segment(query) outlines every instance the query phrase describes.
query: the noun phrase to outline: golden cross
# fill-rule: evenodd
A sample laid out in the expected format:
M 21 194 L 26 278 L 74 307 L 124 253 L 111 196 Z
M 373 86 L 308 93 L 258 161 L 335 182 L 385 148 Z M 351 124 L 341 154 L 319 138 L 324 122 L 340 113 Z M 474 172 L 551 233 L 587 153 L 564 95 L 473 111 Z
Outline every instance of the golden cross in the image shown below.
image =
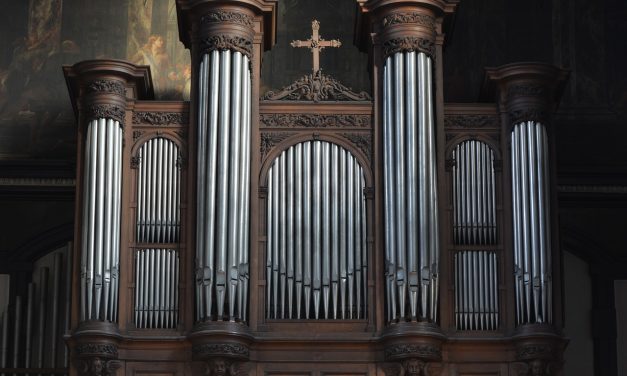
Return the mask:
M 326 47 L 340 47 L 342 43 L 338 40 L 334 40 L 326 41 L 319 36 L 319 32 L 320 24 L 317 20 L 312 20 L 312 35 L 310 39 L 302 41 L 300 40 L 295 40 L 291 42 L 291 47 L 306 47 L 310 49 L 312 53 L 313 57 L 313 67 L 312 69 L 314 74 L 319 71 L 319 55 L 320 51 Z

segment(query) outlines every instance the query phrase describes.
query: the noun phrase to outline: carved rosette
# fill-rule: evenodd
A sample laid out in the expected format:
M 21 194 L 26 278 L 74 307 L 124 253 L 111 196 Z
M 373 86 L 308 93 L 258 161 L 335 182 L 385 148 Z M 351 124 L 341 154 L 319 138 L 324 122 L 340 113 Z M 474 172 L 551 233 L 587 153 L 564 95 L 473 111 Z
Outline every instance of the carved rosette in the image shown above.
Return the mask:
M 84 111 L 84 117 L 87 123 L 92 120 L 103 118 L 115 120 L 119 122 L 121 126 L 124 126 L 125 114 L 125 109 L 119 105 L 113 104 L 91 104 L 87 105 Z
M 371 115 L 347 114 L 333 114 L 329 115 L 317 114 L 295 114 L 274 113 L 270 114 L 260 114 L 260 123 L 262 127 L 275 128 L 365 128 L 371 128 Z
M 305 101 L 312 101 L 316 102 L 323 101 L 368 101 L 372 100 L 371 96 L 364 91 L 357 93 L 350 88 L 346 87 L 333 77 L 323 74 L 320 70 L 314 73 L 306 75 L 302 77 L 293 83 L 281 89 L 277 92 L 269 91 L 260 99 L 265 100 L 282 100 Z

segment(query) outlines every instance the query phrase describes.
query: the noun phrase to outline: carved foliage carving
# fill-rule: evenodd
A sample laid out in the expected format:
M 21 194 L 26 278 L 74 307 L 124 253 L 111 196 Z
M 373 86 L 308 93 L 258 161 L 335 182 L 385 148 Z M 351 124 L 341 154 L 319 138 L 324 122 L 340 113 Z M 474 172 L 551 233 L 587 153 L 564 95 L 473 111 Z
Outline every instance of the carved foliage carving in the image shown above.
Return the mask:
M 123 97 L 127 96 L 126 95 L 125 85 L 121 81 L 113 80 L 108 80 L 99 79 L 90 82 L 87 86 L 87 93 L 108 93 L 118 95 Z
M 372 155 L 372 137 L 370 134 L 354 133 L 344 133 L 342 136 L 350 141 L 363 152 L 370 162 L 371 161 Z
M 432 30 L 435 30 L 435 19 L 431 16 L 419 13 L 413 12 L 407 13 L 397 13 L 391 14 L 387 16 L 383 19 L 383 27 L 386 27 L 397 24 L 418 24 L 416 25 L 427 27 Z
M 425 359 L 441 359 L 441 349 L 438 347 L 430 345 L 414 344 L 401 344 L 399 345 L 389 346 L 385 348 L 385 355 L 386 359 L 402 358 L 407 357 L 413 357 Z
M 132 120 L 134 124 L 138 124 L 145 123 L 153 125 L 183 124 L 187 123 L 187 119 L 185 117 L 183 113 L 177 112 L 134 112 L 133 115 Z
M 320 71 L 304 76 L 290 85 L 282 89 L 278 92 L 270 91 L 265 94 L 262 98 L 264 100 L 297 100 L 312 101 L 316 102 L 321 101 L 368 101 L 372 99 L 368 93 L 364 92 L 356 93 L 332 77 L 324 74 Z
M 371 126 L 371 119 L 370 115 L 349 114 L 334 114 L 330 115 L 314 114 L 285 114 L 278 113 L 274 114 L 261 114 L 260 119 L 261 125 L 265 127 L 277 127 L 294 128 L 301 127 L 308 128 L 312 127 L 321 128 L 346 128 L 350 127 L 367 128 Z
M 249 354 L 249 349 L 245 346 L 241 344 L 237 343 L 221 343 L 217 344 L 213 343 L 208 343 L 204 344 L 197 344 L 192 347 L 192 352 L 196 358 L 206 358 L 214 356 L 227 356 L 243 358 L 248 358 Z
M 423 52 L 433 59 L 435 58 L 435 44 L 433 40 L 414 36 L 405 36 L 407 37 L 394 38 L 386 40 L 383 44 L 383 53 L 386 58 L 398 52 L 408 52 L 412 51 Z
M 283 140 L 289 136 L 289 133 L 274 132 L 276 133 L 261 133 L 261 140 L 260 149 L 262 160 L 270 152 L 275 145 Z
M 117 360 L 104 359 L 99 357 L 90 357 L 86 358 L 80 358 L 75 361 L 76 368 L 79 375 L 84 376 L 112 376 L 116 375 L 117 369 L 121 367 L 121 363 Z
M 233 23 L 242 25 L 252 29 L 254 25 L 252 17 L 248 15 L 229 11 L 223 10 L 215 10 L 217 11 L 212 11 L 201 17 L 201 24 L 220 23 L 225 22 L 229 23 Z
M 512 126 L 521 122 L 527 121 L 531 121 L 544 122 L 548 120 L 548 115 L 547 111 L 540 109 L 535 109 L 529 108 L 527 109 L 523 109 L 513 110 L 509 112 L 510 123 Z
M 87 106 L 85 112 L 85 117 L 87 121 L 103 118 L 116 120 L 122 125 L 124 124 L 125 110 L 121 107 L 116 105 L 108 104 L 94 104 Z
M 510 100 L 516 97 L 540 97 L 544 96 L 546 91 L 545 87 L 536 85 L 514 85 L 508 88 L 507 95 L 507 99 Z
M 499 128 L 499 118 L 495 115 L 490 115 L 482 114 L 478 115 L 470 114 L 463 114 L 461 115 L 446 115 L 444 119 L 445 127 L 448 128 L 458 128 L 462 129 L 471 128 Z
M 118 353 L 117 346 L 110 344 L 81 343 L 77 345 L 74 349 L 78 356 L 89 355 L 98 355 L 108 357 L 117 357 Z
M 221 51 L 228 50 L 237 51 L 247 56 L 251 60 L 253 47 L 252 42 L 250 39 L 235 35 L 213 35 L 203 39 L 202 44 L 202 49 L 206 52 L 216 50 Z
M 206 362 L 205 375 L 210 376 L 243 376 L 248 375 L 249 371 L 249 364 L 245 362 L 229 360 L 229 359 L 220 357 L 216 357 Z

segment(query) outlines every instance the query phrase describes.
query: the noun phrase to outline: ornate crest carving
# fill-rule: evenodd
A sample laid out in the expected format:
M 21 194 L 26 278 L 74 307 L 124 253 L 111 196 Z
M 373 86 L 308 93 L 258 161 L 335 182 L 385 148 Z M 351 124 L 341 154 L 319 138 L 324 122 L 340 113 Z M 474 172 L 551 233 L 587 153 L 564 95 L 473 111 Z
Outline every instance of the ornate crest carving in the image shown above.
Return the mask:
M 78 374 L 82 376 L 113 376 L 116 374 L 117 370 L 121 366 L 121 362 L 117 360 L 103 359 L 99 357 L 89 357 L 85 358 L 79 358 L 75 360 L 75 363 Z
M 344 133 L 342 136 L 347 139 L 362 151 L 370 162 L 372 158 L 372 137 L 370 134 L 354 133 Z
M 372 99 L 370 95 L 364 91 L 356 93 L 330 76 L 323 74 L 320 70 L 315 73 L 309 74 L 304 76 L 295 82 L 276 93 L 273 91 L 269 91 L 261 98 L 264 100 L 289 100 L 312 101 L 316 102 L 323 101 L 368 101 Z
M 153 125 L 183 124 L 187 124 L 187 120 L 183 113 L 177 112 L 134 112 L 132 118 L 133 124 L 138 124 L 145 123 Z
M 213 356 L 232 356 L 230 357 L 248 358 L 249 354 L 249 348 L 239 343 L 206 343 L 204 344 L 197 344 L 192 347 L 192 351 L 195 358 L 207 358 Z
M 237 51 L 247 56 L 250 60 L 252 56 L 252 41 L 243 37 L 235 35 L 213 35 L 206 38 L 202 41 L 202 49 L 205 51 L 211 51 L 216 50 L 220 51 L 229 50 Z
M 411 12 L 407 13 L 397 13 L 391 14 L 383 18 L 383 28 L 397 24 L 418 24 L 416 25 L 427 27 L 432 30 L 435 30 L 435 19 L 431 16 L 415 12 Z
M 91 81 L 87 87 L 87 93 L 109 93 L 125 97 L 126 93 L 125 85 L 121 81 L 115 80 L 106 80 L 101 79 L 97 80 Z
M 461 129 L 472 128 L 499 128 L 499 120 L 498 116 L 494 115 L 481 114 L 477 115 L 473 114 L 462 114 L 460 115 L 446 115 L 444 118 L 444 123 L 446 128 L 457 128 Z
M 319 128 L 347 128 L 351 127 L 360 128 L 369 128 L 371 125 L 371 115 L 347 114 L 334 114 L 330 115 L 314 114 L 288 114 L 276 113 L 274 114 L 260 114 L 260 120 L 261 126 L 265 127 L 288 128 L 310 128 L 314 127 Z
M 409 36 L 406 37 L 387 39 L 383 44 L 383 53 L 386 58 L 398 52 L 408 52 L 412 51 L 423 52 L 433 59 L 435 58 L 435 44 L 433 40 L 419 37 Z
M 119 106 L 110 104 L 92 104 L 87 107 L 85 111 L 85 117 L 87 121 L 103 118 L 108 119 L 112 119 L 118 121 L 122 125 L 124 124 L 125 110 Z
M 261 133 L 261 141 L 260 150 L 262 159 L 264 158 L 275 145 L 283 140 L 289 136 L 289 133 Z
M 239 24 L 247 27 L 252 29 L 254 26 L 252 17 L 248 15 L 229 11 L 223 10 L 215 10 L 217 11 L 212 11 L 201 17 L 201 24 L 216 23 L 221 23 L 223 22 Z

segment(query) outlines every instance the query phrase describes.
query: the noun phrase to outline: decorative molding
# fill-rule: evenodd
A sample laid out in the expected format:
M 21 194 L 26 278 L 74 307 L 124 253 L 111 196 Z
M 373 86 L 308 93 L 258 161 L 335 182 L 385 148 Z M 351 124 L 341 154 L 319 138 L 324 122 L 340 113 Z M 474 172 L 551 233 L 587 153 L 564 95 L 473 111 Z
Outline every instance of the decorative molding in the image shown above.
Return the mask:
M 186 124 L 188 120 L 184 114 L 179 112 L 134 112 L 132 118 L 133 124 L 143 124 L 158 125 L 181 124 Z
M 290 135 L 289 133 L 277 132 L 269 133 L 271 132 L 265 132 L 261 133 L 261 137 L 260 150 L 262 159 L 264 159 L 267 154 L 273 149 L 275 145 L 285 139 Z
M 226 356 L 242 358 L 242 357 L 247 358 L 249 357 L 249 351 L 248 347 L 238 343 L 206 343 L 204 344 L 199 344 L 193 345 L 192 350 L 195 358 L 200 358 L 215 357 Z
M 385 358 L 388 359 L 403 358 L 407 358 L 436 359 L 441 359 L 442 354 L 440 348 L 432 345 L 408 344 L 401 344 L 399 345 L 389 346 L 385 348 Z
M 112 358 L 116 358 L 118 355 L 118 351 L 117 346 L 109 343 L 80 343 L 75 346 L 74 350 L 78 356 L 92 355 Z
M 254 26 L 253 17 L 245 14 L 239 13 L 223 10 L 217 10 L 209 12 L 201 17 L 201 24 L 224 23 L 230 23 L 239 24 L 247 27 L 253 30 Z
M 212 359 L 205 362 L 205 369 L 204 374 L 208 376 L 248 376 L 250 369 L 250 364 L 247 362 L 235 361 L 225 358 L 219 357 Z
M 558 185 L 556 190 L 560 193 L 577 193 L 588 194 L 592 193 L 597 194 L 627 194 L 627 186 L 621 185 Z
M 554 353 L 554 347 L 550 345 L 542 344 L 532 344 L 534 345 L 529 345 L 518 347 L 516 351 L 516 358 L 520 360 L 532 359 L 537 358 L 552 358 Z
M 119 122 L 122 127 L 124 125 L 125 111 L 123 108 L 117 105 L 109 104 L 93 104 L 88 106 L 85 110 L 85 118 L 89 121 L 103 118 L 107 119 L 111 119 Z
M 203 52 L 209 52 L 215 50 L 221 51 L 228 50 L 238 51 L 246 56 L 252 61 L 252 53 L 253 47 L 252 42 L 250 39 L 235 35 L 213 35 L 203 39 L 201 49 L 202 47 Z
M 398 24 L 415 24 L 419 26 L 423 26 L 435 31 L 435 19 L 428 15 L 420 13 L 414 12 L 410 12 L 408 13 L 396 13 L 388 15 L 383 19 L 383 27 L 386 28 L 386 27 Z
M 341 135 L 348 140 L 361 150 L 367 158 L 370 163 L 372 160 L 372 137 L 370 134 L 356 133 L 345 133 Z
M 516 362 L 512 364 L 512 367 L 515 372 L 515 376 L 552 376 L 556 375 L 560 367 L 559 363 L 552 361 L 547 361 L 539 359 L 535 359 L 528 362 Z
M 422 52 L 428 55 L 430 58 L 435 59 L 435 44 L 434 40 L 413 36 L 405 36 L 407 37 L 394 38 L 386 40 L 383 44 L 383 52 L 385 58 L 398 52 L 409 52 L 413 51 Z
M 88 84 L 86 89 L 87 93 L 108 93 L 117 95 L 126 98 L 126 89 L 124 83 L 120 81 L 116 80 L 110 80 L 100 79 L 92 81 Z
M 320 70 L 314 73 L 306 75 L 302 77 L 290 85 L 283 88 L 278 92 L 268 91 L 262 96 L 261 100 L 278 100 L 311 101 L 317 102 L 322 101 L 371 101 L 372 97 L 364 91 L 357 93 L 353 92 L 351 88 L 346 87 L 333 77 L 323 74 Z
M 529 121 L 535 121 L 543 123 L 548 119 L 549 115 L 545 110 L 537 109 L 525 109 L 515 110 L 509 111 L 509 115 L 510 123 L 513 126 L 522 122 Z
M 481 114 L 461 114 L 459 115 L 445 115 L 444 120 L 444 124 L 446 128 L 456 128 L 460 129 L 477 128 L 498 128 L 500 124 L 499 118 L 497 115 Z
M 372 120 L 370 115 L 349 114 L 333 114 L 329 115 L 317 114 L 295 114 L 274 113 L 270 114 L 260 114 L 260 123 L 262 127 L 291 128 L 297 128 L 301 127 L 306 128 L 347 128 L 351 127 L 360 128 L 370 128 L 372 124 Z
M 0 186 L 12 186 L 35 187 L 74 187 L 76 184 L 76 180 L 72 178 L 0 178 Z

